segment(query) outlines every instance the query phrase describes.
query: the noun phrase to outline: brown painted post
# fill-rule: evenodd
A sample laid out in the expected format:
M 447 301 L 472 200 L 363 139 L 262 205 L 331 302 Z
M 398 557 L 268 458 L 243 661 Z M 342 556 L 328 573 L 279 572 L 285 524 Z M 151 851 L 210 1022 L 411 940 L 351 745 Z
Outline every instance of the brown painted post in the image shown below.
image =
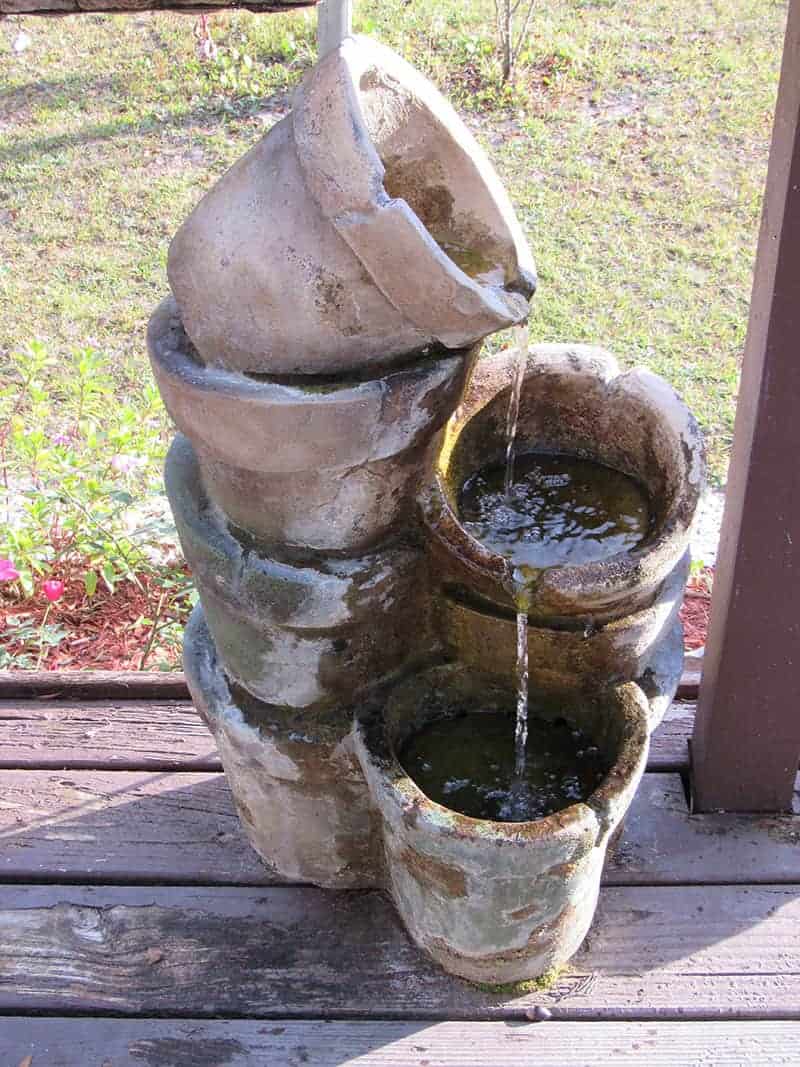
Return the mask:
M 800 748 L 800 0 L 791 0 L 758 249 L 719 559 L 715 579 L 710 628 L 692 747 L 694 801 L 696 810 L 767 811 L 790 810 Z
M 172 11 L 178 13 L 195 14 L 226 9 L 242 8 L 257 13 L 270 13 L 283 12 L 302 7 L 312 6 L 317 0 L 0 0 L 0 19 L 6 15 L 57 16 L 88 13 L 139 13 L 147 11 Z

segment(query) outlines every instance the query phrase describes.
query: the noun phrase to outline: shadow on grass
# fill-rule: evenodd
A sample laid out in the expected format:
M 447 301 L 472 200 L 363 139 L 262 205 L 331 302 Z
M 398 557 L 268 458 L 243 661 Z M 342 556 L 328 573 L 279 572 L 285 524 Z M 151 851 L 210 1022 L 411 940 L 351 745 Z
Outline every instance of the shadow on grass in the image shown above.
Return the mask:
M 118 75 L 107 75 L 91 80 L 82 75 L 76 74 L 59 79 L 41 79 L 30 81 L 20 85 L 8 88 L 0 86 L 0 113 L 5 113 L 9 117 L 15 117 L 14 113 L 29 105 L 43 102 L 44 98 L 58 97 L 61 103 L 84 103 L 88 98 L 97 99 L 110 98 L 124 100 L 127 89 L 127 80 Z
M 280 90 L 267 97 L 243 98 L 227 105 L 219 100 L 209 99 L 207 104 L 185 111 L 172 111 L 165 114 L 136 118 L 123 117 L 107 122 L 88 124 L 74 131 L 37 138 L 21 138 L 11 145 L 0 149 L 0 162 L 23 162 L 37 156 L 46 156 L 65 150 L 109 140 L 119 137 L 134 138 L 170 130 L 197 128 L 209 132 L 217 128 L 232 116 L 240 118 L 255 114 L 271 116 L 276 122 L 288 112 L 290 94 L 285 90 Z

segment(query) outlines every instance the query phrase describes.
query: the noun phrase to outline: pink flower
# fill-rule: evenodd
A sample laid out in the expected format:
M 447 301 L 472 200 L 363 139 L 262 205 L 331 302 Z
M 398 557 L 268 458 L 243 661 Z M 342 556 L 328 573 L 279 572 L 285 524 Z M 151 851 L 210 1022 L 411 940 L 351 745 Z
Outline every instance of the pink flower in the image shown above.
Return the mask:
M 0 582 L 17 580 L 20 576 L 11 559 L 6 558 L 4 559 L 0 559 Z
M 113 456 L 110 462 L 112 469 L 119 473 L 131 473 L 144 465 L 144 461 L 139 457 L 131 455 L 118 454 Z
M 63 581 L 53 579 L 49 579 L 43 582 L 42 587 L 45 596 L 49 602 L 54 603 L 58 601 L 63 595 L 65 587 Z

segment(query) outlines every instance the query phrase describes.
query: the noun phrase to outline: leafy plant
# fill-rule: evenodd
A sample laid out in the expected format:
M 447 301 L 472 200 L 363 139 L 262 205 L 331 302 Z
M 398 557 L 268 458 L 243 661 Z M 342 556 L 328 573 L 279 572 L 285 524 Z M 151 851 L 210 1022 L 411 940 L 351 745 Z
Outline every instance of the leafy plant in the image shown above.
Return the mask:
M 7 616 L 8 635 L 10 639 L 7 646 L 0 646 L 0 669 L 34 669 L 40 664 L 47 650 L 58 646 L 67 635 L 67 630 L 59 624 L 49 623 L 44 626 L 36 622 L 31 612 Z
M 39 660 L 64 637 L 62 629 L 49 623 L 50 606 L 63 595 L 64 584 L 79 581 L 85 601 L 92 601 L 100 587 L 112 594 L 122 581 L 137 587 L 147 605 L 143 617 L 151 620 L 142 667 L 156 644 L 169 637 L 169 625 L 189 607 L 189 590 L 161 487 L 160 467 L 168 438 L 166 421 L 155 387 L 148 384 L 131 402 L 121 402 L 109 359 L 92 347 L 81 348 L 70 355 L 66 375 L 50 373 L 56 363 L 41 343 L 33 342 L 11 357 L 9 383 L 0 392 L 0 504 L 5 520 L 0 531 L 0 555 L 12 569 L 5 574 L 3 598 L 23 607 L 48 602 L 40 627 Z M 16 666 L 27 665 L 33 631 L 24 611 L 6 615 L 4 643 L 16 648 Z M 59 596 L 50 595 L 60 585 Z

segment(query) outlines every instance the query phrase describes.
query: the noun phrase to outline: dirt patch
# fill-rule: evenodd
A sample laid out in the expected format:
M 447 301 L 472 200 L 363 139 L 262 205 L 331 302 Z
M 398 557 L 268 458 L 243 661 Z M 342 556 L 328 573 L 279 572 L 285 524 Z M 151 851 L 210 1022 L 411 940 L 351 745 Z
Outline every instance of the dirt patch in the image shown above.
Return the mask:
M 705 646 L 709 622 L 711 605 L 711 590 L 713 582 L 713 568 L 704 568 L 700 573 L 691 577 L 687 586 L 683 604 L 680 611 L 680 617 L 684 627 L 684 647 L 688 650 L 695 650 Z

